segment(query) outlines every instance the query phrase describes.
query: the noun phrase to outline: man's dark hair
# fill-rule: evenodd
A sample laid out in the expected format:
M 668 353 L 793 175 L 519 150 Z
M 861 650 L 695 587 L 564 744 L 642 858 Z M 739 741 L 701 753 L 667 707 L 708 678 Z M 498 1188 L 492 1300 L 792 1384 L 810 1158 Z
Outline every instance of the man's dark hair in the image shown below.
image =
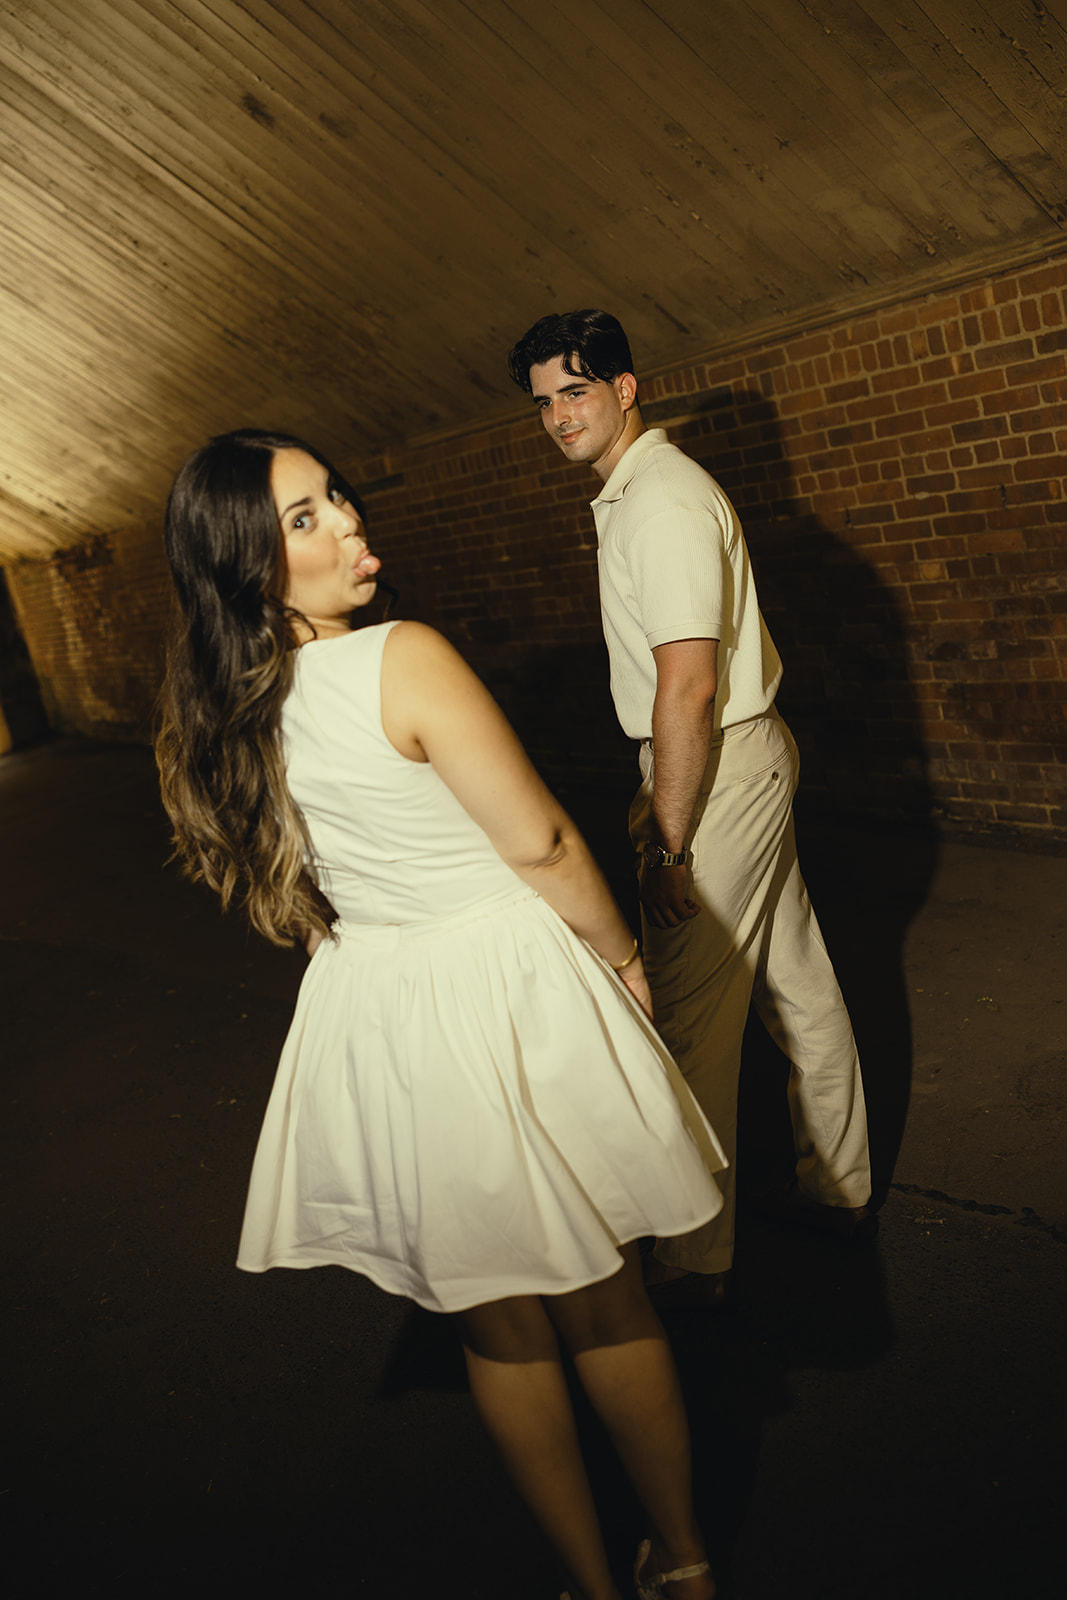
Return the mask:
M 615 316 L 601 310 L 587 309 L 543 316 L 513 347 L 507 357 L 508 370 L 515 383 L 527 393 L 532 393 L 530 367 L 562 357 L 565 371 L 588 379 L 610 382 L 621 373 L 633 371 L 633 360 L 625 332 Z

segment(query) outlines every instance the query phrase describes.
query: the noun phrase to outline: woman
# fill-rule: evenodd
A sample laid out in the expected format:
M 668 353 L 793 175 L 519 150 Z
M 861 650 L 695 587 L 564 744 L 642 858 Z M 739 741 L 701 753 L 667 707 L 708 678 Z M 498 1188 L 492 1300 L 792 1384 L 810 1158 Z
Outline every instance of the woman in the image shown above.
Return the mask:
M 639 1551 L 639 1594 L 706 1600 L 715 1593 L 690 1501 L 688 1433 L 672 1356 L 639 1279 L 637 1239 L 687 1231 L 716 1213 L 721 1151 L 649 1022 L 650 997 L 636 943 L 574 826 L 540 781 L 489 693 L 438 633 L 412 621 L 352 630 L 352 617 L 374 597 L 377 569 L 351 492 L 319 453 L 292 437 L 247 430 L 217 438 L 183 465 L 167 505 L 167 551 L 179 600 L 157 748 L 164 797 L 187 870 L 245 908 L 257 929 L 280 944 L 299 936 L 311 956 L 257 1148 L 237 1264 L 249 1271 L 339 1263 L 458 1321 L 475 1403 L 516 1483 L 569 1569 L 573 1600 L 618 1600 L 581 1458 L 560 1355 L 561 1340 L 617 1447 L 650 1519 L 653 1539 Z

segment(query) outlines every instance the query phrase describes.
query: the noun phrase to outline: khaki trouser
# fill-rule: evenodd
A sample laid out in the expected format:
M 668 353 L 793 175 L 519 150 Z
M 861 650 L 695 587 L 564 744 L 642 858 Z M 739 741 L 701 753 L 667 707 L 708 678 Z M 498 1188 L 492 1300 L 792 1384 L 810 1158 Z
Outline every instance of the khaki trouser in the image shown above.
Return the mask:
M 732 1167 L 716 1176 L 724 1197 L 724 1208 L 711 1223 L 683 1237 L 660 1241 L 655 1253 L 666 1264 L 707 1273 L 725 1271 L 732 1262 L 736 1193 L 735 1171 L 738 1087 L 742 1038 L 750 1001 L 791 1064 L 788 1093 L 801 1191 L 812 1199 L 829 1205 L 858 1206 L 868 1202 L 871 1187 L 865 1107 L 859 1063 L 850 1021 L 798 865 L 791 807 L 799 773 L 798 751 L 787 726 L 774 711 L 727 729 L 713 744 L 694 817 L 689 895 L 702 910 L 679 928 L 663 930 L 644 924 L 644 958 L 652 990 L 656 1024 L 719 1138 Z M 649 835 L 654 756 L 648 744 L 641 747 L 642 784 L 630 811 L 630 836 L 638 850 Z

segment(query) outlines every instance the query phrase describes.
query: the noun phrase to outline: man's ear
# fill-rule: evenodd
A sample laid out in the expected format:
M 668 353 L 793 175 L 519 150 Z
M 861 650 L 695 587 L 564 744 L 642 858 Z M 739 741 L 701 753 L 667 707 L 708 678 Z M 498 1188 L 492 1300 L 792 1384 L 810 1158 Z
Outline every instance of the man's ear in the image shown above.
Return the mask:
M 617 375 L 614 381 L 618 392 L 623 409 L 629 411 L 637 401 L 637 380 L 633 374 L 626 372 Z

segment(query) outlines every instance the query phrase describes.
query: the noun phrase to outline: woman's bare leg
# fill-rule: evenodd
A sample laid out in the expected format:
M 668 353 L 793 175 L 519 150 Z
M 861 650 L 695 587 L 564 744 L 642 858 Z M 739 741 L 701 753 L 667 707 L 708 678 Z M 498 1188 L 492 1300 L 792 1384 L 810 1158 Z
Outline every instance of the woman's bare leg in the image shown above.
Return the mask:
M 698 1564 L 707 1557 L 692 1505 L 690 1435 L 676 1367 L 662 1326 L 643 1288 L 636 1244 L 623 1248 L 624 1267 L 612 1278 L 565 1296 L 545 1298 L 545 1308 L 571 1353 L 580 1380 L 612 1440 L 649 1518 L 652 1546 L 646 1576 Z M 672 1583 L 666 1592 L 676 1600 L 712 1600 L 716 1590 L 709 1573 Z
M 581 1452 L 555 1331 L 539 1298 L 526 1296 L 492 1302 L 458 1316 L 473 1398 L 480 1415 L 521 1495 L 544 1529 L 570 1574 L 572 1600 L 621 1600 L 610 1570 Z

